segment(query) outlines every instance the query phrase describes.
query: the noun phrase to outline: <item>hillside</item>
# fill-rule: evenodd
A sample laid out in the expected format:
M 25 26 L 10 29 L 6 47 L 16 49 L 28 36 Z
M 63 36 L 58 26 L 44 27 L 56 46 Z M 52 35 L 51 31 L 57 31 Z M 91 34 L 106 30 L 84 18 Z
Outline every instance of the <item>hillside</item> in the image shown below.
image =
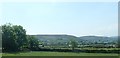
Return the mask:
M 83 42 L 88 43 L 97 43 L 95 42 L 100 43 L 111 43 L 116 42 L 117 44 L 118 38 L 116 37 L 108 37 L 96 36 L 82 36 L 84 37 L 79 37 L 79 40 L 83 40 Z
M 65 45 L 66 43 L 66 46 L 68 42 L 72 39 L 77 40 L 78 38 L 74 36 L 70 35 L 32 35 L 37 38 L 41 41 L 44 42 L 45 45 L 57 45 L 55 44 L 60 45 Z
M 34 36 L 41 41 L 46 45 L 67 45 L 68 42 L 72 39 L 76 40 L 78 43 L 79 44 L 91 44 L 102 43 L 106 43 L 110 44 L 117 43 L 118 42 L 118 38 L 116 37 L 109 37 L 95 36 L 86 36 L 78 37 L 70 35 L 31 35 Z

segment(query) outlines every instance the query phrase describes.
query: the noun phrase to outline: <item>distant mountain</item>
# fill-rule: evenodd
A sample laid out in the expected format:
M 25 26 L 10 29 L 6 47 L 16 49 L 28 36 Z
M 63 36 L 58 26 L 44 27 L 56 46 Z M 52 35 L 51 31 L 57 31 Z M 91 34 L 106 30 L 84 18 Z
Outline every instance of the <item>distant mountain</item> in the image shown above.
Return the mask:
M 117 36 L 115 37 L 110 37 L 96 36 L 86 36 L 78 37 L 71 35 L 31 35 L 33 36 L 40 40 L 41 41 L 45 43 L 43 44 L 47 44 L 45 45 L 50 44 L 56 45 L 54 44 L 65 45 L 66 44 L 72 39 L 76 40 L 78 43 L 79 44 L 84 44 L 97 43 L 114 43 L 112 42 L 117 43 L 118 41 L 118 37 Z
M 82 36 L 84 37 L 79 37 L 79 40 L 82 40 L 86 43 L 97 43 L 95 42 L 100 43 L 106 43 L 117 42 L 118 41 L 118 37 L 109 37 L 97 36 Z
M 37 38 L 38 38 L 38 39 L 46 44 L 54 44 L 52 45 L 58 44 L 62 45 L 66 44 L 72 39 L 77 40 L 77 37 L 70 35 L 32 35 Z

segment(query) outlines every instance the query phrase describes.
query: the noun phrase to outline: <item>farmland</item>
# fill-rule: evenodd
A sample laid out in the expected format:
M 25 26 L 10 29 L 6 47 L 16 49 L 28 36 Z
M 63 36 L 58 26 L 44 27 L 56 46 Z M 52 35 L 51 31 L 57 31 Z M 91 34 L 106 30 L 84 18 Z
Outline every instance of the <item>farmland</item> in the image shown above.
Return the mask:
M 52 52 L 40 51 L 38 52 L 35 51 L 31 52 L 26 52 L 12 53 L 3 53 L 2 56 L 118 56 L 118 54 L 112 54 L 108 53 L 110 54 L 104 53 L 81 53 L 67 52 Z
M 116 48 L 78 48 L 74 49 L 77 50 L 77 51 L 76 53 L 75 51 L 73 52 L 71 48 L 56 48 L 52 49 L 54 48 L 48 48 L 50 49 L 43 48 L 44 50 L 41 49 L 41 51 L 28 51 L 24 52 L 26 51 L 22 52 L 24 51 L 20 52 L 15 52 L 9 53 L 7 52 L 2 54 L 2 56 L 118 56 L 118 53 L 113 53 L 113 51 L 117 51 L 120 49 Z M 78 52 L 80 49 L 82 51 Z M 109 52 L 112 51 L 112 53 Z M 105 52 L 100 52 L 103 51 Z
M 3 29 L 2 46 L 2 56 L 6 57 L 13 56 L 118 56 L 119 51 L 120 51 L 117 39 L 117 37 L 105 37 L 91 36 L 77 37 L 70 35 L 27 35 L 25 29 L 24 30 L 22 26 L 15 25 L 11 26 L 10 24 L 6 25 L 3 25 L 4 28 Z M 6 31 L 7 29 L 7 33 Z

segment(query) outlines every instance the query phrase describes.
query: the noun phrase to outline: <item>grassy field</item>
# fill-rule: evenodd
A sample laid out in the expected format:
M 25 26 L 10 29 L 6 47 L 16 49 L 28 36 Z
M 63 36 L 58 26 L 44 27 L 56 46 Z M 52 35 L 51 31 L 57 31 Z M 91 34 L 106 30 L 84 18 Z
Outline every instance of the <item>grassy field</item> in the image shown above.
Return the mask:
M 2 56 L 118 56 L 118 54 L 112 54 L 108 53 L 110 54 L 104 53 L 81 53 L 67 52 L 48 52 L 41 51 L 37 52 L 26 52 L 12 53 L 3 53 Z

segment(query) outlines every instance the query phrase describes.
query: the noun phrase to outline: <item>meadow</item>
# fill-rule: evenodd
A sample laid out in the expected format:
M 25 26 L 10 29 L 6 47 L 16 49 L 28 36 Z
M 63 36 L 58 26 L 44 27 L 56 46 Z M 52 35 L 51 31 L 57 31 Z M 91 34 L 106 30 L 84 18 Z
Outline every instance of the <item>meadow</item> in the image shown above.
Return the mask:
M 110 53 L 84 53 L 70 52 L 55 52 L 41 51 L 33 51 L 29 52 L 25 52 L 11 53 L 3 53 L 2 56 L 118 56 L 118 54 Z

